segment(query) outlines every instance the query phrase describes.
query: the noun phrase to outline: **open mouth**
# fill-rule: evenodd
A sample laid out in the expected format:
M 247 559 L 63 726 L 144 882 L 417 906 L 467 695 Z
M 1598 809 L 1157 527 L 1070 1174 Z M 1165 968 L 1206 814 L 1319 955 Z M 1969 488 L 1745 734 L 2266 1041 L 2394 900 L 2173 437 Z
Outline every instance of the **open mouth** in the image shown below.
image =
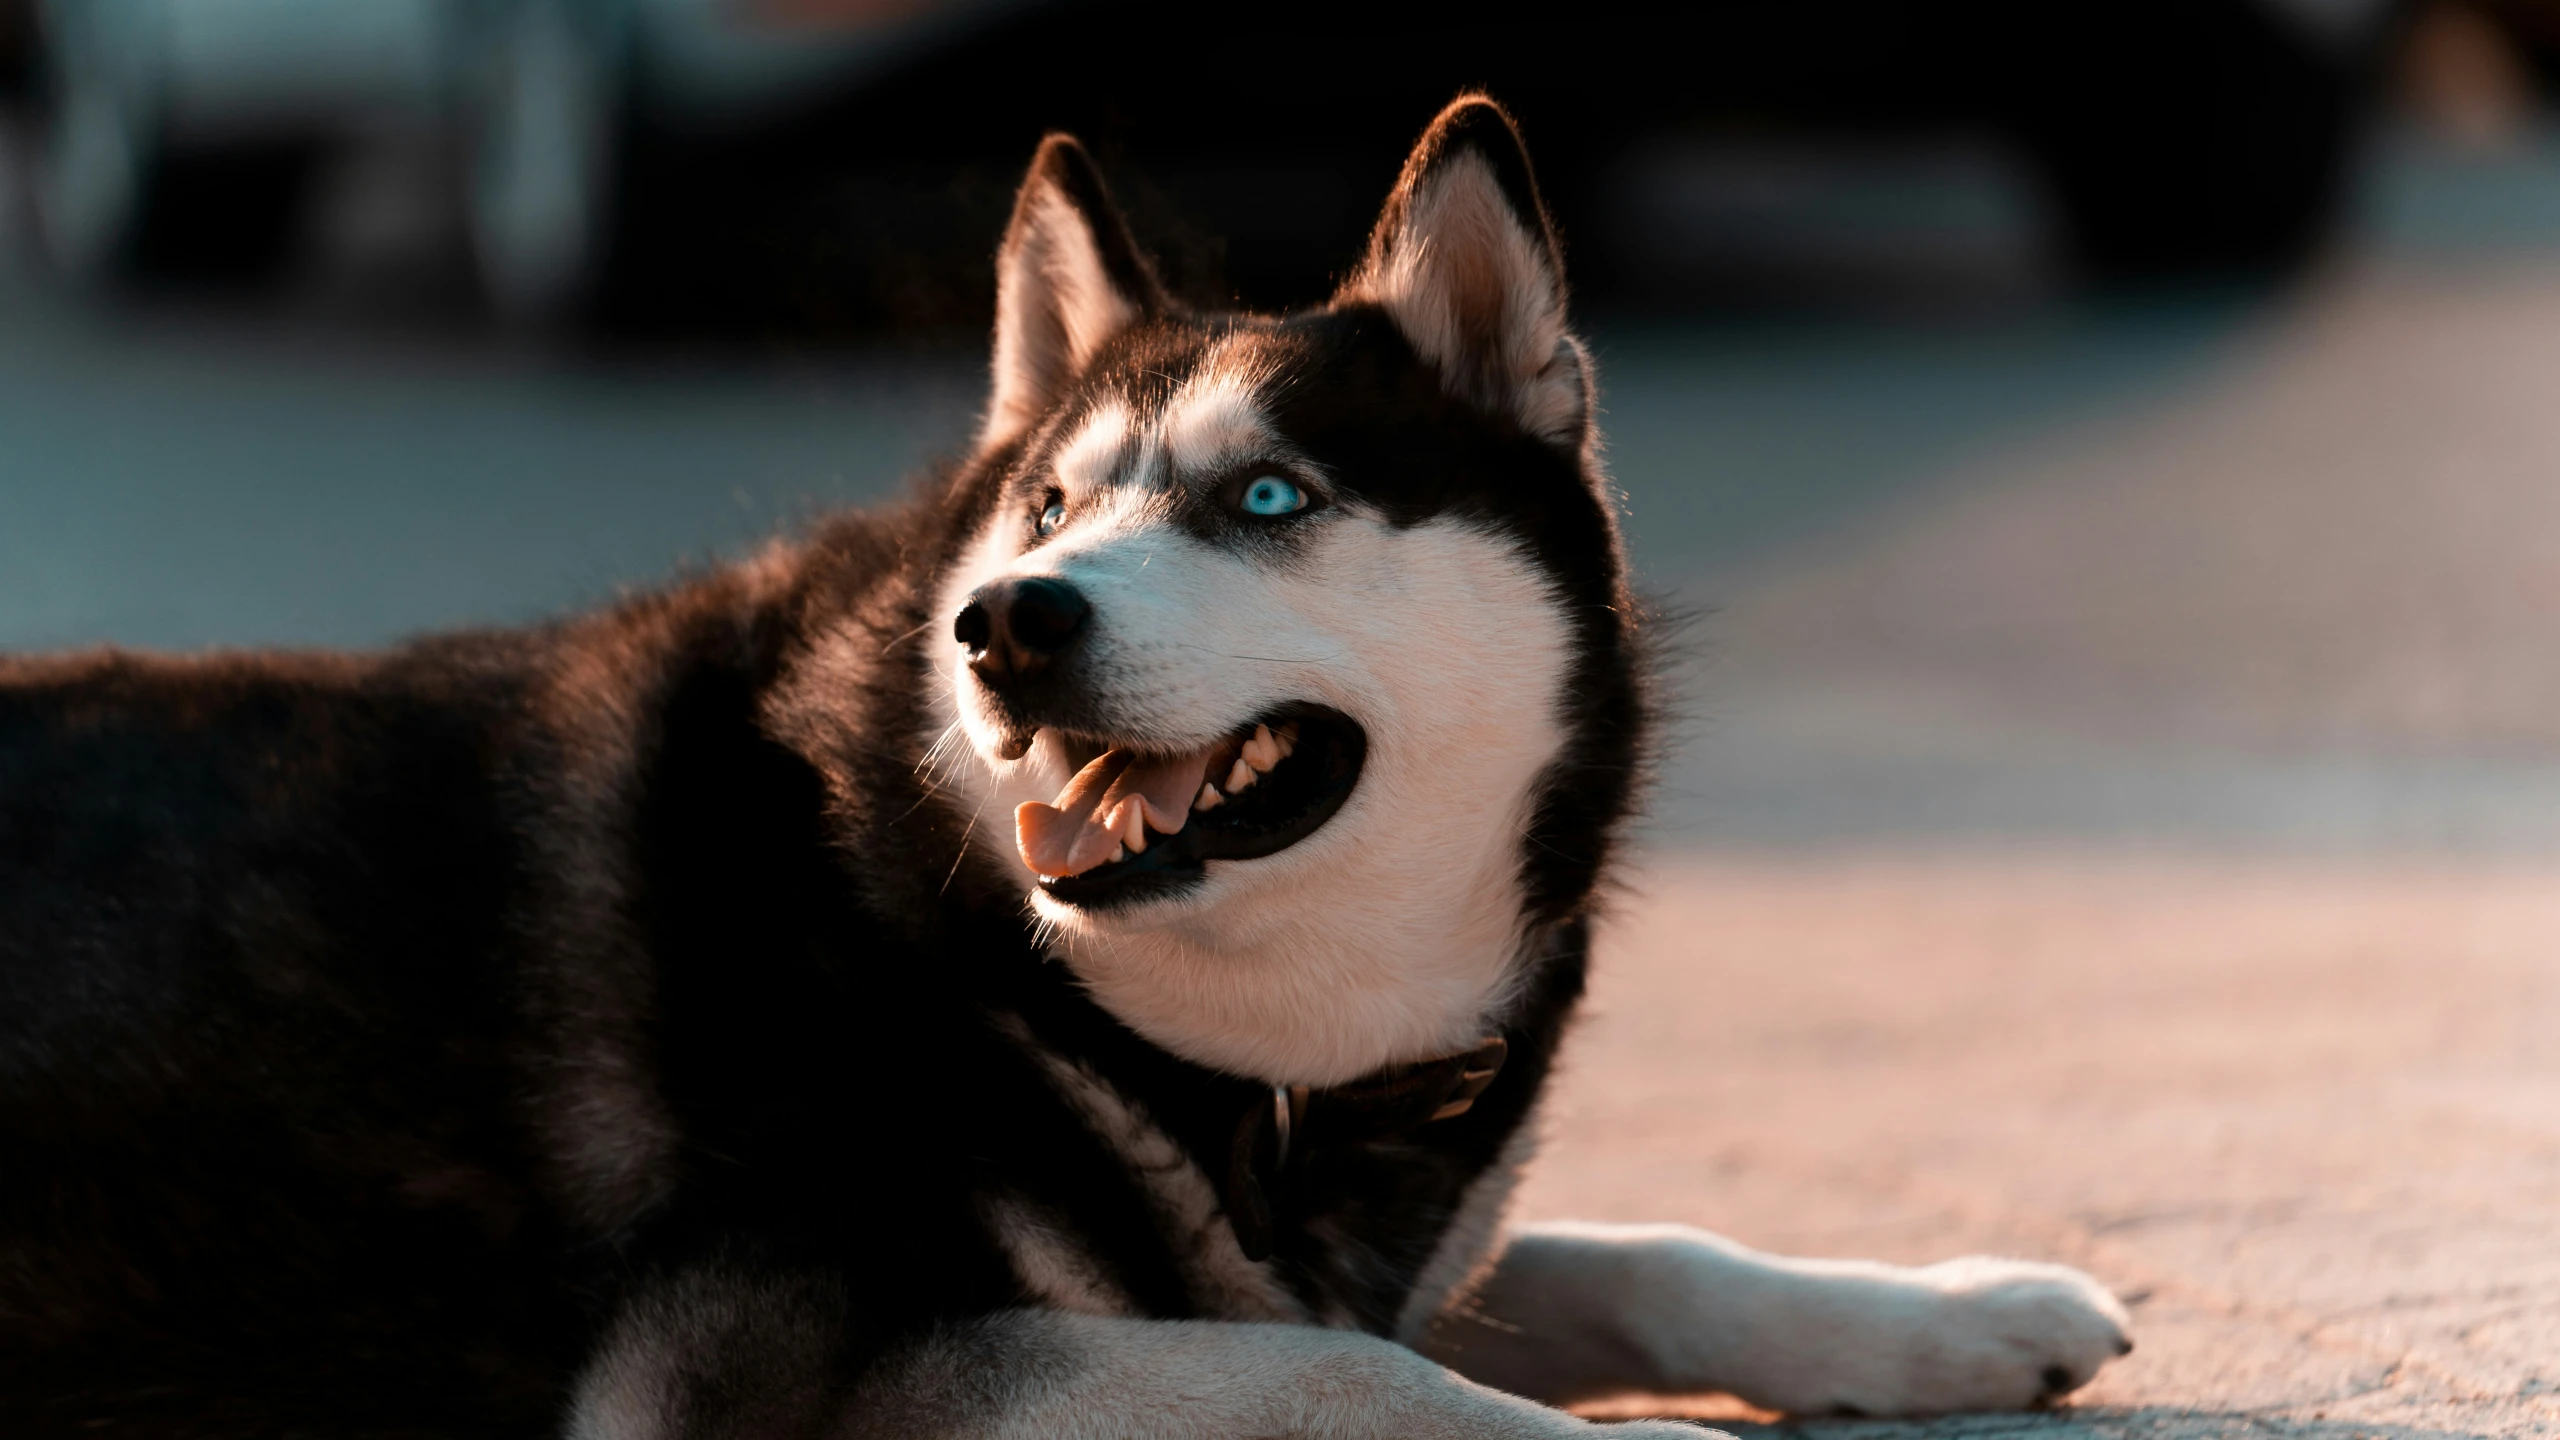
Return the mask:
M 1285 850 L 1320 829 L 1350 796 L 1365 760 L 1366 734 L 1355 721 L 1323 706 L 1296 705 L 1274 712 L 1197 751 L 1171 755 L 1145 753 L 1105 742 L 1066 737 L 1068 752 L 1080 768 L 1053 802 L 1026 802 L 1016 809 L 1017 848 L 1047 894 L 1066 904 L 1092 909 L 1169 894 L 1199 883 L 1207 860 L 1253 860 Z

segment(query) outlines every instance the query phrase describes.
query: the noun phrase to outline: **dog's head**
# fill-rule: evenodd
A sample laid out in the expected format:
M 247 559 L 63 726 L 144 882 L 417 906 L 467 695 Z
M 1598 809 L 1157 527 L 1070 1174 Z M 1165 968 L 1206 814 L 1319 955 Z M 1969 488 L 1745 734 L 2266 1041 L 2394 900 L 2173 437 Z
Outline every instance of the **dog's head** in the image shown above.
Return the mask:
M 1560 255 L 1512 121 L 1490 101 L 1468 97 L 1441 114 L 1411 156 L 1358 269 L 1327 306 L 1282 318 L 1190 314 L 1167 300 L 1084 152 L 1065 136 L 1044 142 L 1024 184 L 1001 253 L 993 389 L 976 462 L 965 476 L 973 529 L 937 588 L 937 684 L 949 687 L 944 772 L 978 811 L 980 840 L 1015 874 L 1061 956 L 1105 1007 L 1160 1045 L 1211 1066 L 1275 1081 L 1325 1083 L 1472 1043 L 1509 994 L 1529 945 L 1584 902 L 1627 798 L 1637 719 L 1618 538 L 1597 467 L 1588 356 L 1566 326 Z

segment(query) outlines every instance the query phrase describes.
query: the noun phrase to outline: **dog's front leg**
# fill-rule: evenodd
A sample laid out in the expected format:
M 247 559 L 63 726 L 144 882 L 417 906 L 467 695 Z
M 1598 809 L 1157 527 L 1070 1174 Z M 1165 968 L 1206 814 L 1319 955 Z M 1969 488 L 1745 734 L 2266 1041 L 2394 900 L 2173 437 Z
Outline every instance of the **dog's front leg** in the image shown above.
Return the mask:
M 1435 1323 L 1422 1347 L 1459 1371 L 1490 1386 L 1560 1404 L 1617 1394 L 1730 1393 L 1759 1406 L 1797 1413 L 1905 1414 L 2020 1408 L 2059 1396 L 2087 1382 L 2105 1362 L 2130 1350 L 2128 1318 L 2113 1295 L 2080 1271 L 2054 1265 L 1974 1257 L 1914 1269 L 1860 1261 L 1789 1259 L 1687 1227 L 1570 1225 L 1526 1229 L 1513 1237 L 1480 1288 Z
M 863 1391 L 860 1436 L 967 1438 L 985 1440 L 1450 1440 L 1699 1440 L 1699 1429 L 1674 1423 L 1600 1426 L 1467 1380 L 1405 1347 L 1367 1334 L 1295 1325 L 1111 1318 L 1017 1310 L 948 1329 L 890 1365 Z
M 824 1435 L 831 1440 L 1506 1440 L 1697 1440 L 1701 1432 L 1685 1426 L 1598 1426 L 1461 1378 L 1411 1350 L 1369 1335 L 1304 1326 L 1126 1319 L 1024 1310 L 959 1322 L 868 1354 L 848 1292 L 834 1280 L 701 1270 L 653 1287 L 628 1306 L 581 1378 L 573 1404 L 569 1440 L 737 1440 Z

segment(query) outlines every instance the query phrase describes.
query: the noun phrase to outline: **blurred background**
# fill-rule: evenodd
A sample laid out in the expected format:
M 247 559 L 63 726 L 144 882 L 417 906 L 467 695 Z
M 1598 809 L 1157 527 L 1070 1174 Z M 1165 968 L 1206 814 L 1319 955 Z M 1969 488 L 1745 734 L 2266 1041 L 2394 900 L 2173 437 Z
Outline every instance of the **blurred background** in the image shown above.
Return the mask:
M 2087 1263 L 2141 1303 L 2146 1348 L 2058 1424 L 2120 1433 L 2556 1434 L 2560 1421 L 2560 435 L 2560 4 L 2550 0 L 1776 0 L 1704 5 L 1200 7 L 1163 0 L 0 0 L 0 647 L 375 644 L 428 627 L 537 618 L 731 554 L 825 506 L 880 498 L 965 438 L 982 390 L 992 251 L 1023 160 L 1049 127 L 1092 143 L 1176 290 L 1205 305 L 1312 303 L 1350 262 L 1411 138 L 1458 88 L 1487 86 L 1520 115 L 1565 235 L 1638 564 L 1677 623 L 1678 736 L 1566 1114 L 1577 1118 L 1531 1209 L 1696 1220 L 1766 1244 L 1914 1259 L 1985 1247 Z

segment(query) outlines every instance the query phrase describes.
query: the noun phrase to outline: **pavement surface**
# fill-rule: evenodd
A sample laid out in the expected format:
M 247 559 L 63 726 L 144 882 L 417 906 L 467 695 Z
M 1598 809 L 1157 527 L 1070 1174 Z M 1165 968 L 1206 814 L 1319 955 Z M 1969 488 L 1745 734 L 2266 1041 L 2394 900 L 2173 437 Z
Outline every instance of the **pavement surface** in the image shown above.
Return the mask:
M 1591 1013 L 1573 1042 L 1550 1141 L 1520 1202 L 1526 1216 L 1685 1221 L 1779 1252 L 1920 1262 L 1985 1251 L 2085 1266 L 2131 1304 L 2139 1346 L 2060 1412 L 2032 1417 L 1959 1417 L 1923 1424 L 1770 1423 L 1768 1429 L 1847 1437 L 2045 1432 L 2115 1436 L 2407 1437 L 2560 1435 L 2560 865 L 2107 858 L 1687 857 L 1656 862 L 1603 939 Z M 1775 1422 L 1713 1400 L 1674 1412 Z
M 1690 841 L 1793 844 L 2043 840 L 2236 845 L 2305 850 L 2550 850 L 2560 838 L 2560 698 L 2560 417 L 2548 379 L 2560 370 L 2560 270 L 2543 258 L 2450 269 L 2350 268 L 2285 307 L 2231 318 L 2187 346 L 2175 375 L 2113 392 L 2102 409 L 1999 434 L 1804 543 L 1688 585 L 1713 610 L 1695 629 L 1709 661 L 1691 688 L 1692 740 L 1672 769 L 1666 826 Z
M 1673 1408 L 1754 1430 L 1840 1437 L 2006 1435 L 2387 1437 L 2560 1435 L 2560 646 L 2552 642 L 2560 568 L 2560 268 L 2539 257 L 2453 267 L 2349 266 L 2291 306 L 2214 321 L 2170 316 L 2178 359 L 2109 384 L 2102 399 L 1961 437 L 1950 456 L 1795 541 L 1682 573 L 1673 593 L 1698 606 L 1687 743 L 1673 758 L 1651 857 L 1603 946 L 1594 1017 L 1577 1039 L 1553 1143 L 1522 1203 L 1530 1216 L 1684 1220 L 1781 1252 L 1923 1261 L 1983 1250 L 2084 1265 L 2133 1305 L 2141 1348 L 2054 1414 L 1887 1425 L 1786 1421 L 1710 1400 Z M 1640 543 L 1677 572 L 1646 525 L 1650 455 L 1624 456 Z
M 2408 1437 L 2560 1434 L 2560 643 L 2560 143 L 2516 156 L 2380 166 L 2363 239 L 2324 281 L 2275 306 L 2201 297 L 2104 310 L 2039 309 L 1916 328 L 1844 322 L 1601 332 L 1604 404 L 1638 564 L 1674 612 L 1681 739 L 1603 962 L 1529 1214 L 1691 1221 L 1775 1250 L 1921 1261 L 1981 1249 L 2084 1264 L 2133 1303 L 2142 1347 L 2061 1412 L 1892 1426 L 1781 1422 L 1705 1401 L 1704 1414 L 1811 1434 Z M 401 340 L 265 317 L 93 310 L 0 282 L 0 645 L 370 644 L 431 626 L 528 620 L 745 548 L 819 505 L 874 500 L 966 432 L 979 381 L 975 355 L 901 354 L 747 368 L 724 360 L 560 365 L 459 342 Z

